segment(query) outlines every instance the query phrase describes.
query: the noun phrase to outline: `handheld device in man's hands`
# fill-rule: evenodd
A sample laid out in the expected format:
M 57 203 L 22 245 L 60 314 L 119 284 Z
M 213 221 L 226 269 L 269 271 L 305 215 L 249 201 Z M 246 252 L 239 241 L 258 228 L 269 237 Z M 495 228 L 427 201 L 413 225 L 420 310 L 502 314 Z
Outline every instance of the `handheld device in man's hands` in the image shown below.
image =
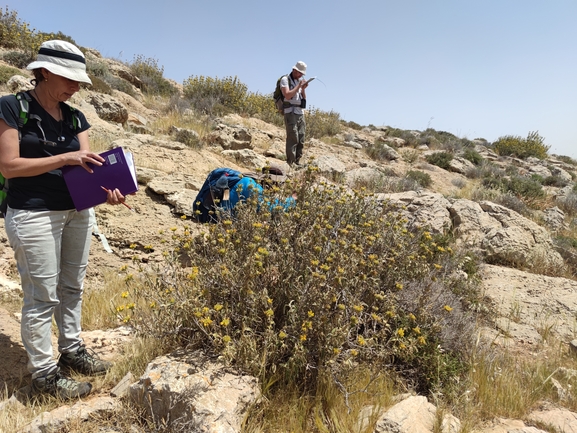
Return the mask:
M 316 78 L 317 77 L 313 77 L 311 78 L 307 80 L 306 79 L 306 84 L 308 84 Z

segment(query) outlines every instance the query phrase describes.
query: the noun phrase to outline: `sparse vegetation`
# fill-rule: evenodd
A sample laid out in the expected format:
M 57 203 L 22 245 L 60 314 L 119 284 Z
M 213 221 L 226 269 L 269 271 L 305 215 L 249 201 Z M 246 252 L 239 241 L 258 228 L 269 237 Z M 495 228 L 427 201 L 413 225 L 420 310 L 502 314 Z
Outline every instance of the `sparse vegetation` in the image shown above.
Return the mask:
M 294 182 L 267 191 L 266 201 L 280 200 L 295 191 L 299 197 L 297 205 L 286 212 L 250 201 L 233 216 L 223 214 L 220 222 L 194 238 L 190 221 L 184 219 L 165 231 L 165 263 L 145 268 L 134 247 L 133 265 L 142 267 L 139 274 L 124 268 L 105 276 L 103 285 L 85 292 L 83 326 L 86 330 L 111 328 L 123 324 L 133 326 L 140 336 L 126 347 L 111 373 L 95 382 L 97 389 L 108 389 L 129 371 L 138 376 L 152 359 L 177 347 L 199 348 L 260 379 L 265 397 L 253 407 L 243 428 L 245 432 L 282 431 L 358 431 L 360 412 L 373 407 L 367 418 L 371 423 L 380 409 L 390 406 L 397 394 L 410 390 L 434 397 L 438 408 L 446 407 L 463 421 L 462 432 L 470 432 L 482 422 L 495 417 L 524 417 L 539 401 L 561 401 L 551 377 L 563 385 L 571 397 L 562 405 L 576 411 L 577 378 L 560 374 L 563 367 L 575 370 L 575 361 L 552 336 L 550 323 L 544 318 L 537 331 L 548 342 L 538 344 L 547 354 L 530 359 L 480 344 L 471 348 L 473 326 L 492 313 L 478 293 L 480 257 L 454 247 L 451 233 L 432 235 L 426 227 L 409 229 L 403 213 L 385 201 L 374 201 L 373 193 L 418 190 L 432 186 L 431 174 L 411 169 L 401 176 L 370 161 L 382 171 L 345 186 L 341 174 L 322 182 L 313 166 L 301 171 Z M 112 88 L 140 98 L 144 105 L 161 113 L 146 127 L 154 134 L 173 134 L 173 139 L 199 149 L 216 116 L 233 113 L 256 118 L 283 127 L 283 117 L 274 110 L 271 96 L 252 92 L 236 77 L 214 78 L 192 75 L 184 84 L 184 98 L 177 92 L 156 60 L 137 55 L 128 68 L 145 85 L 140 89 L 110 71 L 105 62 L 89 61 L 87 67 L 93 82 L 92 91 L 111 94 Z M 553 205 L 542 187 L 561 188 L 570 183 L 559 176 L 527 177 L 525 165 L 498 165 L 482 158 L 471 142 L 444 131 L 408 131 L 389 127 L 383 134 L 404 139 L 399 166 L 413 165 L 423 152 L 416 147 L 424 144 L 437 151 L 426 158 L 429 163 L 446 169 L 455 154 L 476 165 L 467 174 L 469 181 L 451 179 L 451 184 L 468 191 L 456 192 L 475 201 L 490 200 L 538 221 L 537 212 Z M 34 59 L 41 41 L 57 37 L 75 42 L 65 35 L 45 34 L 32 29 L 7 8 L 0 11 L 0 46 L 9 50 L 2 58 L 13 67 L 0 66 L 0 85 Z M 306 113 L 308 137 L 339 145 L 348 127 L 360 136 L 367 132 L 360 124 L 340 119 L 340 114 L 311 107 Z M 577 190 L 556 197 L 554 203 L 565 212 L 567 226 L 555 236 L 555 246 L 569 267 L 569 276 L 577 277 L 577 237 L 574 219 L 577 214 Z M 98 416 L 98 428 L 68 424 L 61 431 L 91 432 L 104 427 L 128 432 L 134 424 L 151 431 L 170 431 L 124 401 L 112 414 Z M 533 132 L 526 137 L 504 136 L 491 145 L 500 156 L 546 159 L 549 149 L 544 138 Z M 38 414 L 63 404 L 55 400 L 4 410 L 0 431 L 18 431 Z M 378 139 L 364 150 L 376 161 L 389 161 L 390 148 Z M 98 136 L 91 139 L 92 150 L 106 150 L 113 138 Z M 520 321 L 521 309 L 510 308 L 508 320 Z M 577 165 L 573 158 L 558 156 L 564 164 Z

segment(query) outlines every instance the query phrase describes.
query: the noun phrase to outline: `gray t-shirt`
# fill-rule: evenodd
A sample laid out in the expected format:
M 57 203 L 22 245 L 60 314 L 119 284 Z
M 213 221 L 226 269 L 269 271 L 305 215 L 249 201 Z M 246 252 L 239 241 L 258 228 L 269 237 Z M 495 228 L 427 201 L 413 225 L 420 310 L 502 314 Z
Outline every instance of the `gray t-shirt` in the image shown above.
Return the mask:
M 291 113 L 302 115 L 304 109 L 300 108 L 302 96 L 301 93 L 301 89 L 294 95 L 292 99 L 284 102 L 288 102 L 292 105 L 289 107 L 284 109 L 284 113 Z M 280 82 L 280 86 L 281 88 L 285 87 L 291 89 L 297 85 L 297 81 L 293 80 L 290 74 L 286 76 L 283 76 Z

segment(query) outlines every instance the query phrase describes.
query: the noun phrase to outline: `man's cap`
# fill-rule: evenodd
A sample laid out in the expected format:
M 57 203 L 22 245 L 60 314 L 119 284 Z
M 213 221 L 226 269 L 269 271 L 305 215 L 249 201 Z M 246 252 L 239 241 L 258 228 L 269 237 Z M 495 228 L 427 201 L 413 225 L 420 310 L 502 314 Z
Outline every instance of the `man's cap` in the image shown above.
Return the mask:
M 58 40 L 50 40 L 41 44 L 36 61 L 33 62 L 27 66 L 26 70 L 32 70 L 40 68 L 44 68 L 55 74 L 77 82 L 92 84 L 92 83 L 86 72 L 86 63 L 84 55 L 76 46 L 66 41 Z
M 293 68 L 295 70 L 302 73 L 304 76 L 306 73 L 307 65 L 302 61 L 298 61 Z

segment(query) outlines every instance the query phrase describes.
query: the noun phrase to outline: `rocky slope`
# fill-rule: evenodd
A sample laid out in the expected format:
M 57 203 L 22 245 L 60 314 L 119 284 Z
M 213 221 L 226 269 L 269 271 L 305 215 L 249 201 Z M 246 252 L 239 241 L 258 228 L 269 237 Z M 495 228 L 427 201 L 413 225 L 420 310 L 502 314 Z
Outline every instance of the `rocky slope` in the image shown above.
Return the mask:
M 162 231 L 183 224 L 182 215 L 190 216 L 192 201 L 211 169 L 225 166 L 245 171 L 260 168 L 268 162 L 283 165 L 284 133 L 282 129 L 258 120 L 232 115 L 216 121 L 217 127 L 205 140 L 208 144 L 194 149 L 177 140 L 179 131 L 174 129 L 171 135 L 159 135 L 151 126 L 159 113 L 145 107 L 135 87 L 137 99 L 117 91 L 105 96 L 83 88 L 70 102 L 83 111 L 92 125 L 92 139 L 102 148 L 121 146 L 135 154 L 140 191 L 127 199 L 136 212 L 131 212 L 123 206 L 100 206 L 96 208 L 98 231 L 105 236 L 111 252 L 95 234 L 86 284 L 86 290 L 97 289 L 108 275 L 123 266 L 134 267 L 133 256 L 138 255 L 144 264 L 162 263 Z M 478 203 L 460 198 L 463 189 L 473 182 L 465 176 L 466 162 L 448 171 L 426 163 L 424 157 L 431 149 L 421 148 L 417 160 L 409 164 L 399 156 L 403 141 L 395 141 L 397 151 L 391 149 L 390 160 L 381 164 L 369 158 L 363 148 L 374 140 L 386 138 L 385 129 L 377 129 L 357 131 L 349 130 L 340 135 L 340 145 L 328 144 L 318 140 L 308 140 L 303 157 L 312 161 L 328 179 L 338 179 L 351 185 L 362 179 L 384 179 L 391 175 L 401 176 L 412 168 L 429 173 L 433 182 L 426 190 L 387 195 L 387 199 L 396 200 L 406 206 L 410 223 L 431 226 L 434 231 L 453 230 L 459 242 L 477 251 L 483 257 L 495 262 L 504 255 L 516 254 L 516 263 L 528 265 L 537 258 L 547 262 L 550 269 L 564 267 L 564 260 L 553 248 L 551 234 L 564 219 L 540 225 L 512 211 L 489 202 Z M 485 294 L 493 308 L 495 320 L 480 327 L 480 337 L 500 346 L 514 347 L 521 353 L 536 353 L 547 348 L 546 335 L 555 335 L 567 345 L 575 338 L 574 318 L 577 307 L 577 282 L 569 279 L 549 277 L 512 268 L 484 265 L 481 271 Z M 2 342 L 4 367 L 0 372 L 0 385 L 13 390 L 26 375 L 24 352 L 19 341 L 17 301 L 20 295 L 15 266 L 4 230 L 0 226 L 0 289 L 7 309 L 0 308 L 0 338 Z M 498 157 L 479 143 L 477 151 L 501 166 L 516 165 L 522 172 L 529 173 L 554 169 L 570 178 L 574 167 L 552 158 L 545 164 Z M 127 336 L 121 329 L 107 334 L 85 333 L 103 356 L 113 358 Z M 14 77 L 3 90 L 3 94 L 27 88 L 29 76 L 22 70 L 22 77 Z M 111 70 L 130 81 L 131 74 L 124 66 L 106 58 Z M 507 431 L 524 429 L 523 421 L 502 420 L 502 424 L 509 426 L 486 431 Z M 565 192 L 552 188 L 549 192 L 551 200 Z M 201 225 L 192 225 L 198 233 L 205 229 Z M 559 431 L 573 431 L 577 428 L 572 424 L 571 430 L 564 427 Z M 511 310 L 520 311 L 511 321 Z M 96 52 L 90 51 L 89 56 L 99 56 Z M 558 421 L 547 419 L 552 426 Z

